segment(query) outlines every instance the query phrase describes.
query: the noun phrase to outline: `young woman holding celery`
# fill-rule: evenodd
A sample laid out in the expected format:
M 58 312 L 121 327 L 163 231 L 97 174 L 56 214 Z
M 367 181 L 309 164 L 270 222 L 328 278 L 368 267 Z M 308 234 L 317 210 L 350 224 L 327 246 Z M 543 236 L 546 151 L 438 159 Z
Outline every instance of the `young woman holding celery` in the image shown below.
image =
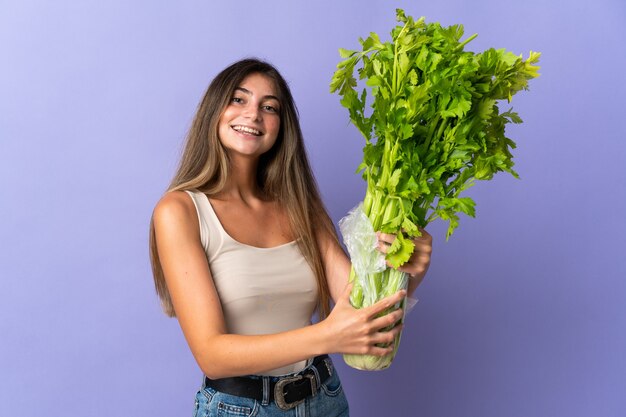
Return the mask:
M 348 416 L 348 405 L 328 353 L 386 355 L 393 351 L 392 343 L 400 329 L 400 324 L 385 332 L 403 317 L 402 309 L 379 317 L 380 313 L 401 302 L 407 294 L 403 291 L 390 295 L 368 308 L 356 309 L 350 305 L 350 262 L 338 243 L 333 225 L 323 206 L 307 160 L 295 105 L 286 82 L 274 67 L 262 61 L 247 59 L 233 64 L 216 76 L 204 96 L 190 130 L 179 168 L 167 192 L 155 207 L 151 227 L 151 254 L 156 287 L 167 315 L 177 317 L 190 348 L 205 377 L 202 387 L 196 395 L 196 415 L 213 415 L 211 409 L 262 416 L 287 415 Z M 400 269 L 411 275 L 408 294 L 416 288 L 428 269 L 432 247 L 430 236 L 424 230 L 408 262 Z M 379 234 L 379 250 L 384 253 L 394 240 L 394 235 Z M 317 308 L 321 321 L 311 325 L 311 316 Z M 335 305 L 330 309 L 331 297 Z

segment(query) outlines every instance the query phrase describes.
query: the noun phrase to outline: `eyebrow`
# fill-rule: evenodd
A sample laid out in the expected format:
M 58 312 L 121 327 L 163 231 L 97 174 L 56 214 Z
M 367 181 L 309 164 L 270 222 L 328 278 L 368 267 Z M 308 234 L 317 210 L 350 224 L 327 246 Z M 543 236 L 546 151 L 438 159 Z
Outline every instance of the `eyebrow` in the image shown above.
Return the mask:
M 245 88 L 241 87 L 236 87 L 235 89 L 236 91 L 240 91 L 248 95 L 252 95 L 252 92 Z M 266 95 L 261 98 L 266 99 L 273 99 L 279 102 L 281 101 L 275 96 L 273 95 Z

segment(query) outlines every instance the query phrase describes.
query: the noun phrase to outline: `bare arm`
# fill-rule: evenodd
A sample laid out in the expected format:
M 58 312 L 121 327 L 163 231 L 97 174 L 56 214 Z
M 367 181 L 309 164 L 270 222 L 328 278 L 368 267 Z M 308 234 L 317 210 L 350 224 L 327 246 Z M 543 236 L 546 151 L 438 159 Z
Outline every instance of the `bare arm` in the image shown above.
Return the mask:
M 228 334 L 220 302 L 200 240 L 198 220 L 194 204 L 185 192 L 170 192 L 158 203 L 154 213 L 154 222 L 158 251 L 166 281 L 179 322 L 192 352 L 202 371 L 210 378 L 221 378 L 231 376 L 261 373 L 325 353 L 364 353 L 382 355 L 389 353 L 392 348 L 380 348 L 375 344 L 392 342 L 396 332 L 382 332 L 378 331 L 401 319 L 400 314 L 391 314 L 376 319 L 376 314 L 399 301 L 404 294 L 396 294 L 366 309 L 356 310 L 349 305 L 349 286 L 343 285 L 338 281 L 331 284 L 331 291 L 337 304 L 327 319 L 319 323 L 295 330 L 269 335 L 248 336 Z
M 351 263 L 349 258 L 335 239 L 330 236 L 324 235 L 318 237 L 320 243 L 320 247 L 322 254 L 326 277 L 328 282 L 332 299 L 336 303 L 348 283 L 351 267 Z

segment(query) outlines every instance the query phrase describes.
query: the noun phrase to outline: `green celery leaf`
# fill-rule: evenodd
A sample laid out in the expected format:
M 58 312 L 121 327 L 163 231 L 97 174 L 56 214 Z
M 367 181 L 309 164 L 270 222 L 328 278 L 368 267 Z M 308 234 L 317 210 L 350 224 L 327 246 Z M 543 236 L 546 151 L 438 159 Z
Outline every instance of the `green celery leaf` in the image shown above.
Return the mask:
M 402 233 L 398 233 L 396 238 L 390 248 L 387 254 L 386 259 L 392 267 L 397 268 L 409 260 L 414 250 L 415 246 L 412 240 L 405 238 Z

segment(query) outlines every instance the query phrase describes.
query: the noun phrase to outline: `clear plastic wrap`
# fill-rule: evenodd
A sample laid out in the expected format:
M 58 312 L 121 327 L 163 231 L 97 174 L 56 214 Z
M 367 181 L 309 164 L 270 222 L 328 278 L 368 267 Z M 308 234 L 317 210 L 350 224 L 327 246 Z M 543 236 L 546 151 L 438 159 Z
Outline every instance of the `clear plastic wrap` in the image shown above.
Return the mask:
M 367 275 L 384 271 L 387 268 L 384 255 L 377 250 L 378 242 L 378 238 L 370 221 L 362 209 L 362 203 L 360 203 L 343 218 L 339 222 L 339 226 L 343 239 L 345 245 L 349 253 L 352 265 L 357 277 L 361 279 Z M 360 282 L 365 291 L 375 293 L 375 289 L 367 288 L 367 282 Z
M 364 297 L 363 305 L 371 305 L 381 298 L 378 293 L 378 289 L 367 279 L 368 275 L 384 272 L 387 268 L 384 255 L 377 250 L 378 242 L 378 238 L 370 220 L 363 211 L 363 203 L 361 202 L 339 221 L 339 226 L 344 243 L 348 251 L 354 271 L 355 278 L 362 289 Z M 405 305 L 405 313 L 409 313 L 418 302 L 416 298 L 407 297 Z M 389 295 L 393 293 L 385 293 Z
M 347 216 L 340 220 L 339 225 L 345 245 L 349 253 L 352 264 L 352 269 L 350 278 L 354 283 L 350 297 L 351 304 L 356 308 L 362 308 L 372 305 L 381 299 L 402 289 L 408 289 L 409 275 L 387 266 L 384 255 L 377 250 L 378 242 L 378 237 L 369 219 L 363 211 L 361 203 L 349 212 Z M 400 340 L 399 334 L 394 343 L 394 351 L 390 354 L 383 357 L 368 355 L 344 355 L 344 360 L 349 366 L 363 370 L 381 370 L 389 367 L 395 356 Z M 385 314 L 394 309 L 403 308 L 404 316 L 416 304 L 417 300 L 406 297 L 402 302 L 382 314 Z

